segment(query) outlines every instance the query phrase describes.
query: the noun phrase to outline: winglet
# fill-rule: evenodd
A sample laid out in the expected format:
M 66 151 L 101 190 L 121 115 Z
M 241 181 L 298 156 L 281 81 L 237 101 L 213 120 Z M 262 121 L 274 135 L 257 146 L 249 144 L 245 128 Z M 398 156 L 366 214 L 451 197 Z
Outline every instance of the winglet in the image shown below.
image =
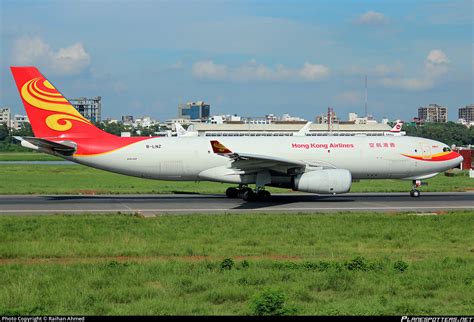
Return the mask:
M 233 152 L 230 150 L 218 141 L 216 140 L 211 140 L 210 142 L 214 153 L 219 154 L 230 154 Z

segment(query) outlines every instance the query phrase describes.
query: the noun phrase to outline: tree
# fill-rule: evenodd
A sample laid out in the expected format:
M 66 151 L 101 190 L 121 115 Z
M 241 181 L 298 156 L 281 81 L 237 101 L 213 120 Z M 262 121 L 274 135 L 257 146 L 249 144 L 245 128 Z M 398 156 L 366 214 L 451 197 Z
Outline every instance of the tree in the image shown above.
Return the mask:
M 9 135 L 9 129 L 6 123 L 0 123 L 0 141 L 5 141 Z
M 402 130 L 406 131 L 407 135 L 411 136 L 422 137 L 431 139 L 442 142 L 448 145 L 453 145 L 459 146 L 471 144 L 474 144 L 473 130 L 462 125 L 457 123 L 451 122 L 445 123 L 426 123 L 420 126 L 404 124 Z

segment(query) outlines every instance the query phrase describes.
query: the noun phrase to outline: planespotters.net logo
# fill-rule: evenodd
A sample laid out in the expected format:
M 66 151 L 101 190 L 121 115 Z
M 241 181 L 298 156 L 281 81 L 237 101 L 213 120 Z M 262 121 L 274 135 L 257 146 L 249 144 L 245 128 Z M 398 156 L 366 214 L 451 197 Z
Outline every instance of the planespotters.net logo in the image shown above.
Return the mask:
M 452 317 L 454 316 L 446 317 L 442 317 L 438 316 L 436 317 L 422 316 L 410 317 L 406 316 L 402 316 L 401 321 L 402 322 L 474 322 L 474 317 L 472 316 L 468 316 Z

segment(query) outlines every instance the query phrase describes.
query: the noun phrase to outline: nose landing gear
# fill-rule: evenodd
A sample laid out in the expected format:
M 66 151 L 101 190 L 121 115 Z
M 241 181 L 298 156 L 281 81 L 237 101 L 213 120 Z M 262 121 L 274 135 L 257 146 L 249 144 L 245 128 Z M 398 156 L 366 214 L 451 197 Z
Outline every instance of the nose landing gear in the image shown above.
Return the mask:
M 423 184 L 421 180 L 413 180 L 412 183 L 412 190 L 410 192 L 410 196 L 416 198 L 420 197 L 420 190 L 416 189 L 418 188 Z

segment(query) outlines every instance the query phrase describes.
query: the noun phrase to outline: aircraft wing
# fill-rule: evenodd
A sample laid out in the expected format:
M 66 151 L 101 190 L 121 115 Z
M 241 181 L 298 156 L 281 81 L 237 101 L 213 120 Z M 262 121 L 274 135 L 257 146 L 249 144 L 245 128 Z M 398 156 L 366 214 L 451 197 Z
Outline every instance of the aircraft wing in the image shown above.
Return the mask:
M 248 173 L 251 172 L 255 172 L 261 170 L 272 170 L 288 174 L 288 172 L 295 171 L 306 168 L 310 164 L 303 161 L 291 160 L 278 157 L 254 154 L 233 152 L 216 140 L 212 140 L 211 144 L 214 153 L 232 159 L 232 168 L 238 170 L 244 171 Z
M 33 149 L 38 150 L 42 150 L 46 152 L 56 152 L 60 154 L 69 156 L 75 153 L 76 149 L 75 143 L 69 141 L 59 142 L 55 142 L 47 140 L 42 138 L 30 137 L 23 137 L 15 136 L 14 138 L 20 141 L 22 146 Z

